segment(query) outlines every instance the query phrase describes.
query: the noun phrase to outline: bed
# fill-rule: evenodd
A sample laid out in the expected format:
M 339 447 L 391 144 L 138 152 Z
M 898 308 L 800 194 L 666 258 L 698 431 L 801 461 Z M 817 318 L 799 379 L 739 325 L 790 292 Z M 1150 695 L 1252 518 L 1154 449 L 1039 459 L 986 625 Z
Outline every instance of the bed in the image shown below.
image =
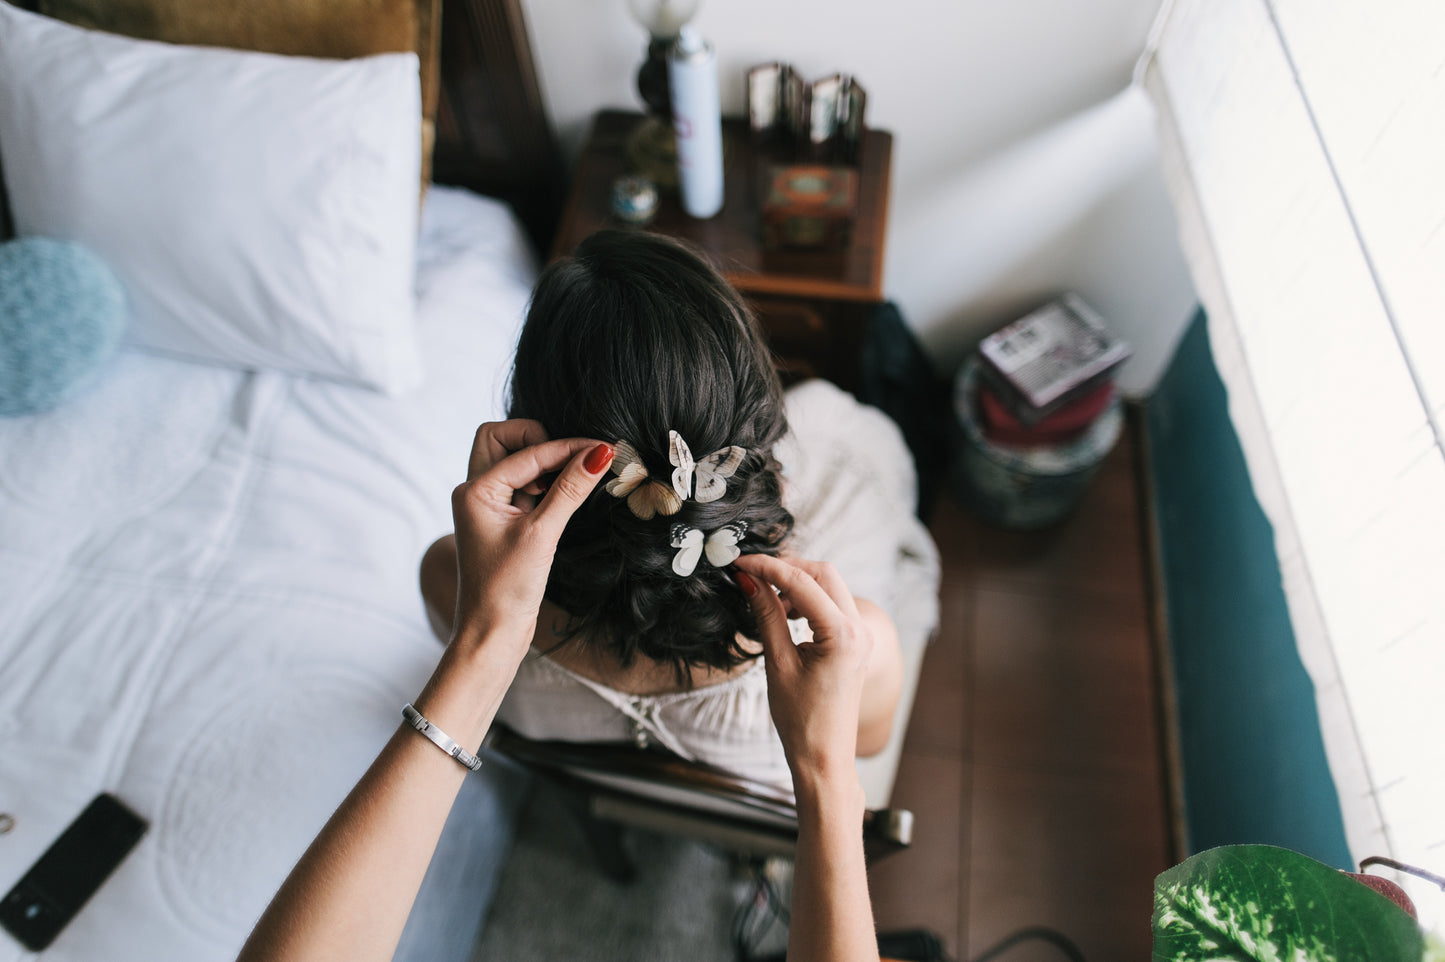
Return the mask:
M 392 0 L 366 8 L 401 11 L 388 38 L 334 37 L 325 24 L 293 22 L 318 5 L 276 3 L 288 23 L 259 46 L 288 56 L 217 50 L 215 30 L 255 31 L 255 24 L 186 21 L 184 0 L 51 0 L 41 8 L 81 24 L 172 41 L 136 49 L 117 34 L 75 33 L 1 3 L 0 148 L 10 209 L 0 215 L 27 234 L 39 223 L 96 248 L 124 280 L 132 315 L 127 341 L 80 395 L 45 413 L 0 419 L 0 815 L 0 892 L 8 889 L 98 791 L 114 792 L 150 822 L 146 838 L 42 957 L 54 960 L 231 959 L 292 864 L 383 744 L 439 657 L 416 590 L 416 564 L 429 541 L 450 528 L 449 500 L 477 423 L 501 416 L 507 365 L 559 199 L 557 168 L 517 0 Z M 855 554 L 877 588 L 905 606 L 912 678 L 936 616 L 937 554 L 911 513 L 912 478 L 903 476 L 868 530 L 905 530 L 907 578 L 877 568 L 868 537 L 847 522 L 845 492 L 821 483 L 812 494 L 816 544 Z M 229 148 L 194 151 L 172 122 L 189 111 Z M 837 433 L 826 393 L 821 385 L 799 400 L 798 417 Z M 907 461 L 900 437 L 882 415 L 857 409 L 871 436 Z M 309 31 L 345 48 L 326 61 L 293 56 Z M 473 877 L 461 897 L 479 925 L 486 884 Z M 797 455 L 795 478 L 832 476 L 829 464 Z M 878 777 L 886 803 L 903 722 Z M 342 139 L 331 155 L 306 152 L 321 130 Z M 0 932 L 0 962 L 31 955 Z M 163 102 L 134 127 L 138 97 Z M 243 113 L 226 113 L 244 95 L 257 97 Z
M 271 372 L 242 372 L 127 351 L 90 393 L 47 415 L 0 422 L 0 662 L 5 665 L 0 701 L 0 805 L 17 823 L 0 842 L 0 885 L 7 889 L 96 792 L 110 789 L 151 820 L 149 836 L 46 956 L 61 959 L 230 958 L 294 860 L 394 729 L 400 705 L 415 695 L 435 664 L 439 646 L 422 619 L 414 568 L 427 543 L 450 525 L 448 494 L 458 477 L 458 442 L 499 409 L 498 394 L 533 270 L 521 232 L 504 206 L 456 190 L 434 189 L 429 196 L 419 251 L 419 318 L 429 383 L 404 403 L 350 386 Z M 21 957 L 18 945 L 0 941 L 0 957 Z
M 411 329 L 422 378 L 390 394 L 344 376 L 322 376 L 125 346 L 98 371 L 85 393 L 48 412 L 0 420 L 0 809 L 11 829 L 0 836 L 0 891 L 6 891 L 98 791 L 112 791 L 150 822 L 145 839 L 42 957 L 55 960 L 231 959 L 290 866 L 398 723 L 400 705 L 416 695 L 440 650 L 426 626 L 416 585 L 416 564 L 428 542 L 450 528 L 449 499 L 477 422 L 499 416 L 507 364 L 537 267 L 532 238 L 546 232 L 556 163 L 535 160 L 550 147 L 515 3 L 449 4 L 448 64 L 442 67 L 435 170 L 441 176 L 512 199 L 513 205 L 440 183 L 427 190 L 406 278 L 416 294 Z M 31 958 L 18 942 L 0 932 L 0 959 Z M 392 192 L 407 192 L 415 219 L 419 170 Z M 12 200 L 24 171 L 6 164 Z M 22 201 L 14 205 L 17 224 L 37 214 Z

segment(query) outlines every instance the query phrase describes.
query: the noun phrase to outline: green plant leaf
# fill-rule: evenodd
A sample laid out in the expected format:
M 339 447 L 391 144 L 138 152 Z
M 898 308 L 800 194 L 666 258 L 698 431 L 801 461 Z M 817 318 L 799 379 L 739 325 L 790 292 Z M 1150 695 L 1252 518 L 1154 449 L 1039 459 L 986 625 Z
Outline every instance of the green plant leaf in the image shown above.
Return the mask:
M 1217 847 L 1194 856 L 1159 875 L 1155 881 L 1154 962 L 1194 962 L 1236 960 L 1276 962 L 1421 962 L 1424 950 L 1423 936 L 1412 918 L 1394 903 L 1332 867 L 1286 849 L 1259 845 Z

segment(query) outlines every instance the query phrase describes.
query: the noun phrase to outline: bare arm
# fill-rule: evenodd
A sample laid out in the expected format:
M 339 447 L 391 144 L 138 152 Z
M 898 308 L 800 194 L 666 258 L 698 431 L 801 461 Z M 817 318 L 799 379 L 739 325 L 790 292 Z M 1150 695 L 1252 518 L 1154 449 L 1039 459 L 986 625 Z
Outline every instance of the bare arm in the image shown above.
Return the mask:
M 752 600 L 764 638 L 770 702 L 797 786 L 800 826 L 789 955 L 793 962 L 878 960 L 866 885 L 861 835 L 862 793 L 852 761 L 857 747 L 859 707 L 874 637 L 831 566 L 748 555 L 738 561 L 739 582 Z M 534 443 L 520 421 L 479 430 L 467 481 L 454 493 L 459 575 L 455 636 L 416 704 L 424 715 L 471 750 L 479 745 L 530 641 L 553 553 L 566 520 L 594 486 L 611 460 L 611 448 L 582 440 Z M 298 863 L 242 948 L 241 962 L 381 961 L 391 958 L 465 770 L 410 729 L 400 728 Z M 784 603 L 812 624 L 815 640 L 794 648 L 786 627 Z M 565 464 L 567 468 L 537 505 L 538 477 Z M 760 588 L 760 582 L 777 586 L 782 598 Z
M 274 898 L 241 953 L 241 960 L 389 960 L 392 956 L 454 800 L 468 771 L 406 725 L 398 730 L 310 846 Z M 498 652 L 507 649 L 506 638 L 457 639 L 423 695 L 414 703 L 422 714 L 470 750 L 476 751 L 516 667 Z
M 874 755 L 885 748 L 891 734 L 903 680 L 902 656 L 896 629 L 890 617 L 877 605 L 870 601 L 860 598 L 855 600 L 861 618 L 873 639 L 860 706 L 857 751 L 858 756 Z
M 862 836 L 863 792 L 853 763 L 858 748 L 859 712 L 875 640 L 851 595 L 831 565 L 751 554 L 735 561 L 740 583 L 752 602 L 763 641 L 770 707 L 793 775 L 799 822 L 788 951 L 789 962 L 878 962 L 878 951 L 866 881 Z M 807 618 L 814 640 L 793 646 L 786 627 L 786 610 Z M 759 585 L 776 586 L 777 595 Z
M 879 958 L 868 889 L 862 841 L 863 793 L 855 771 L 851 775 L 821 776 L 815 783 L 795 785 L 799 812 L 799 833 L 796 851 L 787 962 L 809 962 L 815 960 L 854 960 L 876 962 Z
M 478 435 L 466 482 L 453 493 L 460 573 L 455 635 L 415 705 L 426 718 L 472 752 L 479 746 L 531 640 L 551 558 L 565 522 L 606 470 L 611 448 L 581 439 L 535 444 L 537 427 L 525 421 L 483 426 Z M 391 958 L 466 770 L 408 726 L 399 729 L 307 850 L 268 907 L 241 952 L 241 962 L 382 962 Z M 564 471 L 534 510 L 535 479 L 565 465 Z

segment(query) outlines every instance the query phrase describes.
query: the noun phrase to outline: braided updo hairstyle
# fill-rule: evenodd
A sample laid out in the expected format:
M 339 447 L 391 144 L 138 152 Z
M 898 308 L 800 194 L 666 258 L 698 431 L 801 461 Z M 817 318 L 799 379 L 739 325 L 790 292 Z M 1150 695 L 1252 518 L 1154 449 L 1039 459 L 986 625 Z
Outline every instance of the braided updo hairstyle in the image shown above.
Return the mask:
M 570 521 L 558 547 L 544 597 L 571 616 L 564 638 L 605 646 L 625 668 L 638 656 L 672 666 L 684 684 L 692 667 L 731 668 L 752 656 L 738 644 L 737 634 L 756 638 L 757 626 L 743 593 L 704 558 L 688 578 L 672 571 L 671 525 L 682 522 L 708 534 L 729 523 L 747 522 L 742 552 L 775 554 L 794 526 L 791 514 L 782 506 L 780 468 L 772 449 L 787 430 L 781 387 L 756 322 L 737 292 L 697 254 L 672 240 L 643 232 L 601 231 L 584 240 L 572 257 L 553 262 L 539 278 L 518 344 L 511 380 L 510 417 L 539 420 L 552 438 L 586 437 L 631 443 L 653 479 L 671 487 L 668 431 L 677 430 L 697 461 L 732 444 L 748 451 L 720 499 L 706 504 L 687 498 L 678 514 L 642 520 L 600 483 Z

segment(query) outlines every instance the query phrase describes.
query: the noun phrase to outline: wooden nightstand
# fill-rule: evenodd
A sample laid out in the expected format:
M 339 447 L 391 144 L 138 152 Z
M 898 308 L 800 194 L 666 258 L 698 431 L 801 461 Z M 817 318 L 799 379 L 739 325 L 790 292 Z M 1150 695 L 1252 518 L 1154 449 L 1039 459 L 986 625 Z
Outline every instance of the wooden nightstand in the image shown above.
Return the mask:
M 859 354 L 868 313 L 882 298 L 882 278 L 892 136 L 886 131 L 869 129 L 860 153 L 858 213 L 849 248 L 843 252 L 767 251 L 762 248 L 756 171 L 761 163 L 743 120 L 724 120 L 725 206 L 711 220 L 695 220 L 683 213 L 675 196 L 665 194 L 655 220 L 644 229 L 686 240 L 706 251 L 756 310 L 787 382 L 819 375 L 853 391 L 859 385 Z M 553 257 L 570 252 L 585 236 L 602 227 L 626 227 L 609 214 L 610 187 L 616 177 L 629 172 L 625 154 L 626 138 L 641 117 L 637 112 L 600 111 L 575 169 L 570 193 L 552 248 Z

